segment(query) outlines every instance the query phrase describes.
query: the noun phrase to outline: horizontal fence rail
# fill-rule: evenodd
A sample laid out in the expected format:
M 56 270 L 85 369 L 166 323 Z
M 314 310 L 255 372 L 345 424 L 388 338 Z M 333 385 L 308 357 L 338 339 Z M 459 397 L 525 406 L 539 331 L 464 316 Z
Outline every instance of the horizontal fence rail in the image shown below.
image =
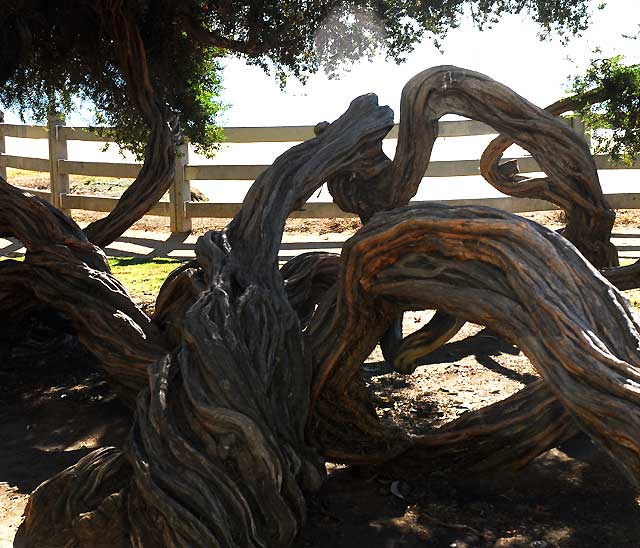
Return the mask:
M 110 197 L 73 194 L 69 192 L 69 175 L 98 177 L 136 178 L 142 166 L 136 163 L 122 163 L 79 161 L 67 159 L 67 141 L 109 142 L 107 137 L 89 128 L 66 126 L 63 118 L 51 116 L 46 126 L 0 123 L 0 176 L 6 177 L 6 168 L 11 168 L 50 173 L 51 189 L 47 191 L 25 189 L 33 194 L 42 197 L 68 213 L 73 209 L 110 212 L 119 199 Z M 191 230 L 191 219 L 208 217 L 231 218 L 240 208 L 240 203 L 191 202 L 190 181 L 197 180 L 236 181 L 253 181 L 266 169 L 269 165 L 195 165 L 188 162 L 188 147 L 183 146 L 179 152 L 176 167 L 176 177 L 169 193 L 170 201 L 161 201 L 147 214 L 170 217 L 172 232 L 185 232 Z M 225 143 L 295 143 L 314 137 L 314 126 L 282 126 L 278 127 L 229 127 L 224 129 Z M 502 196 L 498 197 L 433 201 L 450 205 L 486 205 L 517 213 L 557 209 L 554 205 L 542 200 Z M 429 177 L 479 176 L 479 160 L 455 160 L 451 161 L 432 161 L 424 175 Z M 48 139 L 49 160 L 5 154 L 5 137 L 33 139 Z M 496 131 L 484 123 L 468 120 L 439 122 L 439 137 L 461 137 L 495 135 Z M 303 209 L 293 212 L 292 217 L 321 218 L 331 217 L 346 218 L 354 215 L 342 211 L 334 203 L 310 202 Z M 640 193 L 607 194 L 607 198 L 613 208 L 640 208 Z M 606 155 L 597 154 L 594 158 L 598 170 L 619 169 L 640 169 L 640 160 L 631 166 L 611 163 Z M 520 158 L 503 158 L 517 160 L 521 174 L 539 172 L 540 168 L 533 158 L 525 156 Z M 579 119 L 566 119 L 565 122 L 579 132 L 584 133 L 584 126 Z M 398 139 L 398 127 L 396 123 L 386 139 Z

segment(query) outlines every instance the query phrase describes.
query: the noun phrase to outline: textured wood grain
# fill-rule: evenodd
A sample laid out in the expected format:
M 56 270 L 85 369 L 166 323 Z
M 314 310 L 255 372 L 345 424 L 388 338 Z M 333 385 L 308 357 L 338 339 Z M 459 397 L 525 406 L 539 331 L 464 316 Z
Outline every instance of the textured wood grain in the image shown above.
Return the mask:
M 314 410 L 309 427 L 321 435 L 320 446 L 329 447 L 333 434 L 336 451 L 347 461 L 387 460 L 404 453 L 417 441 L 382 433 L 375 417 L 358 396 L 358 368 L 375 344 L 377 316 L 394 314 L 397 309 L 411 309 L 429 306 L 487 326 L 520 347 L 543 377 L 553 395 L 578 425 L 608 451 L 636 483 L 640 477 L 639 445 L 640 361 L 637 351 L 640 341 L 637 322 L 626 300 L 562 236 L 514 215 L 485 208 L 449 208 L 437 205 L 402 208 L 376 217 L 344 246 L 337 303 L 325 309 L 322 303 L 307 332 L 308 342 L 312 347 L 315 374 L 312 397 Z M 568 420 L 559 410 L 549 414 L 555 419 L 543 429 L 572 430 L 561 422 Z M 543 450 L 558 439 L 545 435 L 537 449 Z M 344 420 L 336 410 L 343 408 L 352 412 Z
M 553 112 L 546 112 L 503 85 L 482 74 L 453 66 L 441 66 L 428 69 L 413 77 L 405 86 L 402 93 L 398 141 L 393 161 L 389 160 L 380 148 L 373 151 L 386 164 L 384 170 L 375 177 L 341 175 L 329 180 L 328 187 L 336 203 L 345 211 L 357 213 L 365 223 L 375 213 L 407 205 L 416 192 L 428 167 L 439 129 L 438 120 L 446 114 L 456 114 L 483 122 L 503 134 L 489 146 L 480 163 L 481 172 L 496 188 L 512 196 L 545 199 L 565 209 L 568 219 L 565 235 L 597 266 L 617 266 L 616 248 L 609 241 L 615 215 L 602 194 L 596 168 L 585 141 L 554 117 L 572 107 L 566 100 L 548 107 Z M 408 341 L 402 343 L 401 318 L 395 319 L 382 337 L 381 344 L 385 358 L 397 369 L 407 369 L 407 363 L 419 358 L 421 343 L 425 355 L 445 342 L 458 331 L 454 327 L 462 322 L 439 312 L 438 321 L 426 327 Z M 514 142 L 528 150 L 548 176 L 544 179 L 524 180 L 507 171 L 515 169 L 514 163 L 497 166 L 502 153 Z M 402 344 L 406 353 L 404 358 L 396 353 Z
M 124 401 L 132 405 L 140 389 L 146 385 L 147 369 L 166 353 L 160 333 L 152 324 L 150 319 L 132 302 L 124 286 L 112 276 L 104 253 L 88 241 L 79 227 L 70 219 L 45 201 L 13 187 L 0 178 L 0 213 L 0 231 L 21 240 L 27 250 L 24 262 L 0 262 L 0 276 L 3 288 L 11 289 L 11 295 L 2 301 L 13 309 L 21 308 L 16 304 L 21 300 L 45 304 L 63 313 L 71 320 L 82 344 L 98 358 L 101 366 Z
M 172 323 L 171 340 L 180 342 L 176 349 L 149 368 L 149 388 L 139 395 L 135 422 L 125 454 L 132 471 L 124 486 L 94 488 L 87 494 L 93 498 L 96 492 L 123 493 L 128 514 L 126 541 L 136 546 L 290 546 L 299 533 L 305 516 L 304 490 L 318 489 L 324 475 L 322 461 L 304 439 L 311 378 L 310 361 L 305 357 L 300 321 L 289 302 L 278 266 L 278 248 L 286 217 L 330 176 L 341 171 L 375 168 L 367 153 L 370 143 L 379 141 L 394 121 L 390 109 L 378 106 L 374 95 L 355 99 L 348 111 L 317 138 L 287 152 L 255 184 L 240 213 L 225 231 L 205 234 L 195 246 L 199 275 L 192 273 L 193 264 L 178 271 L 167 284 L 167 296 L 181 284 L 203 283 L 204 290 L 192 293 L 175 308 L 160 307 L 159 318 Z M 80 480 L 98 485 L 121 463 L 120 458 L 103 459 L 96 453 L 77 464 L 72 471 L 37 490 L 19 536 L 26 545 L 35 545 L 52 528 L 51 537 L 78 544 L 82 541 L 74 528 L 80 506 L 104 508 L 103 523 L 112 523 L 117 531 L 121 505 L 105 506 L 106 501 L 74 501 L 86 493 L 76 482 Z M 62 495 L 54 503 L 51 489 Z
M 207 232 L 196 243 L 196 259 L 174 271 L 161 289 L 153 322 L 135 307 L 120 284 L 111 276 L 104 256 L 71 221 L 42 201 L 0 182 L 0 233 L 15 235 L 28 249 L 25 263 L 0 266 L 0 277 L 7 287 L 24 287 L 30 298 L 54 306 L 65 313 L 126 397 L 138 391 L 135 420 L 126 448 L 97 450 L 39 487 L 32 496 L 15 544 L 19 546 L 156 546 L 285 547 L 294 544 L 305 521 L 305 493 L 319 488 L 324 474 L 322 455 L 340 462 L 376 464 L 404 474 L 426 467 L 472 470 L 520 466 L 582 429 L 602 445 L 637 484 L 640 475 L 640 329 L 625 299 L 565 238 L 532 222 L 493 209 L 429 205 L 398 207 L 410 199 L 429 160 L 439 117 L 450 111 L 488 122 L 530 150 L 552 178 L 566 175 L 550 147 L 556 133 L 576 158 L 575 177 L 592 178 L 592 168 L 575 138 L 558 130 L 558 121 L 483 75 L 451 67 L 437 67 L 412 78 L 404 93 L 399 152 L 392 164 L 381 152 L 381 141 L 393 124 L 393 113 L 371 94 L 356 99 L 336 122 L 316 126 L 316 137 L 284 153 L 255 181 L 239 213 L 224 230 Z M 417 350 L 443 343 L 461 319 L 486 325 L 523 349 L 543 378 L 513 396 L 467 415 L 424 437 L 382 427 L 359 373 L 360 366 L 389 328 L 405 310 L 434 309 L 440 311 L 432 326 L 404 340 L 396 350 L 402 370 L 411 371 Z M 328 180 L 367 223 L 344 247 L 342 255 L 306 254 L 278 269 L 278 251 L 286 218 Z M 105 224 L 98 239 L 107 241 L 121 221 Z
M 573 110 L 579 106 L 576 98 L 568 98 L 556 102 L 544 109 L 547 123 L 529 127 L 523 126 L 520 132 L 538 140 L 553 165 L 540 164 L 547 176 L 540 178 L 523 177 L 519 175 L 517 161 L 500 162 L 502 155 L 513 143 L 521 144 L 512 134 L 502 134 L 493 140 L 483 152 L 480 163 L 481 175 L 499 191 L 512 196 L 542 199 L 554 203 L 565 211 L 567 220 L 563 233 L 596 267 L 614 267 L 618 265 L 617 251 L 610 241 L 611 232 L 615 218 L 615 212 L 611 209 L 602 192 L 595 164 L 588 145 L 584 139 L 567 126 L 561 131 L 548 125 L 549 118 Z M 599 102 L 605 98 L 601 89 L 580 100 Z

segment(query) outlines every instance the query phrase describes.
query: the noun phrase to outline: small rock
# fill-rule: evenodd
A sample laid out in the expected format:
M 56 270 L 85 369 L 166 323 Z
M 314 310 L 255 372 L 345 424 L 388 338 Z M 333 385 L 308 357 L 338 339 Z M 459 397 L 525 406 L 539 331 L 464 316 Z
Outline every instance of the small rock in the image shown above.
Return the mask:
M 545 548 L 549 545 L 548 544 L 546 541 L 542 540 L 535 540 L 537 541 L 533 541 L 530 545 L 530 548 Z

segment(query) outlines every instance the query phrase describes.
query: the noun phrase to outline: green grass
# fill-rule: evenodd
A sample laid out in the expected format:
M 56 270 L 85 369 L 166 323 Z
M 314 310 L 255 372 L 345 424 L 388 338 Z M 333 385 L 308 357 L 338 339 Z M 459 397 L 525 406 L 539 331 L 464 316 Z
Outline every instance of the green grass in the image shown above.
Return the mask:
M 134 303 L 142 308 L 146 313 L 150 314 L 152 310 L 158 293 L 167 276 L 180 265 L 183 261 L 167 258 L 124 257 L 126 258 L 109 258 L 108 260 L 112 273 L 126 288 Z M 10 258 L 17 261 L 23 261 L 25 256 Z M 0 261 L 9 259 L 8 257 L 0 257 Z
M 143 298 L 155 297 L 164 281 L 169 274 L 182 263 L 176 259 L 162 258 L 110 258 L 109 262 L 114 276 L 123 283 L 131 295 Z

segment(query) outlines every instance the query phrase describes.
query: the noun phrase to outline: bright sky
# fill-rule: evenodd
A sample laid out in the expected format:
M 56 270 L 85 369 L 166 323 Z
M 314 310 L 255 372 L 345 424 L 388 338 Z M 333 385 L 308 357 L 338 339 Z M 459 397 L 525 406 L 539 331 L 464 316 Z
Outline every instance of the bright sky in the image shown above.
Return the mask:
M 596 10 L 599 1 L 592 1 L 593 22 L 583 36 L 573 38 L 567 47 L 563 46 L 558 38 L 542 41 L 536 36 L 540 28 L 525 16 L 505 16 L 493 29 L 480 32 L 467 20 L 457 29 L 452 30 L 442 44 L 444 52 L 440 53 L 429 41 L 418 46 L 405 63 L 399 66 L 382 58 L 358 63 L 338 80 L 330 80 L 323 74 L 313 75 L 305 86 L 292 81 L 283 93 L 274 78 L 267 76 L 260 68 L 247 66 L 239 59 L 227 60 L 224 72 L 224 100 L 232 105 L 222 121 L 225 126 L 312 125 L 323 120 L 332 121 L 344 111 L 352 99 L 364 93 L 373 92 L 377 94 L 381 104 L 388 104 L 398 114 L 401 88 L 413 76 L 422 70 L 436 65 L 451 64 L 481 72 L 507 85 L 536 104 L 544 106 L 561 97 L 568 77 L 586 68 L 594 48 L 601 47 L 604 56 L 623 54 L 628 63 L 640 63 L 640 40 L 633 41 L 621 38 L 621 34 L 634 34 L 638 32 L 640 21 L 640 2 L 636 0 L 607 0 L 604 10 Z

